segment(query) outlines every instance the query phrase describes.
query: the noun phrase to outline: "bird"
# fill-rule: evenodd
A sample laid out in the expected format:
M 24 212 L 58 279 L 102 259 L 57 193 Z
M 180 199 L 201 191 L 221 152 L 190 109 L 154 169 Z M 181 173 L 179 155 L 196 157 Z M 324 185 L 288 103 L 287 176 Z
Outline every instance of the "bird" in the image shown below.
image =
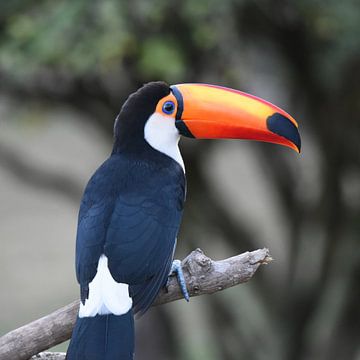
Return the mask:
M 286 112 L 265 100 L 237 90 L 210 84 L 194 83 L 171 85 L 161 81 L 147 83 L 127 98 L 114 122 L 114 140 L 111 154 L 95 172 L 87 184 L 81 202 L 78 218 L 75 264 L 77 280 L 80 286 L 80 308 L 67 353 L 67 360 L 132 360 L 134 356 L 134 314 L 142 315 L 148 310 L 159 292 L 166 284 L 171 271 L 176 271 L 185 299 L 189 298 L 179 261 L 173 260 L 186 194 L 185 166 L 178 145 L 180 136 L 198 139 L 245 139 L 261 141 L 284 145 L 300 153 L 301 141 L 297 122 Z

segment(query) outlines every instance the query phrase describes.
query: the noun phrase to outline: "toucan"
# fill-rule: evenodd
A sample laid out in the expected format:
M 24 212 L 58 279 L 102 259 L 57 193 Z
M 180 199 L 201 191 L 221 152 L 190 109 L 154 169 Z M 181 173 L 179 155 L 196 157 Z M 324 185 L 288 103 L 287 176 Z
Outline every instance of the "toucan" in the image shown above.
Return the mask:
M 96 171 L 89 181 L 84 192 L 79 211 L 76 244 L 76 274 L 80 287 L 80 308 L 67 353 L 67 360 L 129 360 L 134 358 L 134 315 L 146 312 L 153 302 L 161 288 L 165 287 L 171 270 L 176 271 L 185 298 L 189 299 L 179 263 L 173 260 L 177 237 L 182 216 L 186 190 L 185 168 L 178 146 L 180 135 L 197 139 L 214 139 L 219 138 L 257 140 L 284 145 L 300 152 L 301 142 L 296 121 L 284 111 L 268 102 L 254 96 L 229 88 L 199 83 L 181 84 L 170 86 L 164 82 L 151 82 L 142 87 L 130 96 L 123 105 L 114 123 L 114 142 L 111 155 Z

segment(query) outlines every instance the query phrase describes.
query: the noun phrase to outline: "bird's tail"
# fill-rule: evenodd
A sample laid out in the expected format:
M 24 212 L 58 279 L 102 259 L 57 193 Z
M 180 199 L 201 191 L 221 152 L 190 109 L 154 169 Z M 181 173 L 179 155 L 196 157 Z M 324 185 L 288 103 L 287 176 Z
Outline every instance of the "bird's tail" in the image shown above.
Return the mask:
M 104 315 L 97 315 L 94 317 L 87 317 L 77 318 L 76 324 L 74 328 L 71 340 L 67 353 L 66 360 L 133 360 L 134 354 L 134 319 L 132 309 L 125 314 L 117 316 L 112 314 Z

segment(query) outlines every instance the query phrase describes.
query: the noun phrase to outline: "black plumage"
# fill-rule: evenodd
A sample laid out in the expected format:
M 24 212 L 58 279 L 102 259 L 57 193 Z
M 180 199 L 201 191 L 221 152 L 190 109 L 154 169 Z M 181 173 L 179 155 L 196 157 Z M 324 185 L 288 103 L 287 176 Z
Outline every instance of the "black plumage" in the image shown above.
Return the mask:
M 106 315 L 124 331 L 131 332 L 122 335 L 132 338 L 134 330 L 123 325 L 133 313 L 142 314 L 150 307 L 161 287 L 165 285 L 171 266 L 178 231 L 181 220 L 185 195 L 185 176 L 182 168 L 175 160 L 151 147 L 144 138 L 144 127 L 149 117 L 154 113 L 158 101 L 170 93 L 169 85 L 161 82 L 149 83 L 130 96 L 120 111 L 114 126 L 114 146 L 111 155 L 98 169 L 87 184 L 81 203 L 78 222 L 76 249 L 76 272 L 81 291 L 81 300 L 84 304 L 87 298 L 91 296 L 89 285 L 96 275 L 99 258 L 103 253 L 108 259 L 108 266 L 111 274 L 115 281 L 128 284 L 130 295 L 133 300 L 133 307 L 128 314 L 120 316 Z M 87 332 L 102 334 L 104 326 L 104 316 L 98 315 L 94 318 L 79 318 L 77 322 L 68 352 L 68 360 L 84 358 L 84 351 L 79 350 L 95 342 L 89 342 L 89 337 L 94 338 L 94 334 L 86 336 Z M 114 337 L 119 336 L 119 331 L 108 331 L 104 341 L 100 340 L 100 345 L 93 345 L 94 359 L 116 359 L 117 353 L 121 351 L 131 354 L 133 350 L 133 340 L 127 345 L 122 342 L 121 349 L 108 348 L 108 344 L 114 343 Z
M 148 309 L 161 287 L 165 284 L 170 269 L 176 238 L 181 220 L 185 191 L 185 178 L 183 170 L 176 161 L 151 147 L 144 138 L 144 127 L 147 120 L 154 111 L 158 101 L 171 91 L 165 83 L 149 83 L 131 96 L 124 105 L 115 123 L 115 139 L 113 153 L 100 167 L 91 178 L 87 186 L 81 203 L 78 224 L 76 255 L 76 274 L 81 287 L 82 302 L 87 294 L 88 285 L 95 276 L 99 257 L 104 253 L 108 258 L 110 271 L 115 281 L 129 284 L 135 312 L 143 312 Z

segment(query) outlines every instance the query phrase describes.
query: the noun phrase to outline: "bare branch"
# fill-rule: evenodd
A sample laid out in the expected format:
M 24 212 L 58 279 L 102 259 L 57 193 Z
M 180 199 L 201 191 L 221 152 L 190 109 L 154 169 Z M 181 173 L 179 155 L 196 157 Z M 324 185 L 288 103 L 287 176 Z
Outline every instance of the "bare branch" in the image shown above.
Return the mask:
M 65 360 L 66 353 L 56 352 L 42 352 L 38 354 L 33 356 L 31 359 L 32 360 Z
M 190 296 L 196 296 L 204 294 L 211 294 L 250 280 L 260 265 L 269 263 L 272 259 L 267 248 L 244 253 L 221 261 L 214 261 L 204 255 L 198 248 L 182 261 L 185 278 Z M 79 301 L 74 302 L 50 314 L 31 323 L 12 331 L 0 338 L 0 359 L 25 360 L 38 353 L 69 339 L 78 313 Z M 155 301 L 154 306 L 177 300 L 182 298 L 182 294 L 175 277 L 171 277 L 168 286 L 168 291 L 162 290 Z M 32 359 L 62 359 L 52 354 L 45 353 Z M 43 356 L 54 356 L 49 358 Z

